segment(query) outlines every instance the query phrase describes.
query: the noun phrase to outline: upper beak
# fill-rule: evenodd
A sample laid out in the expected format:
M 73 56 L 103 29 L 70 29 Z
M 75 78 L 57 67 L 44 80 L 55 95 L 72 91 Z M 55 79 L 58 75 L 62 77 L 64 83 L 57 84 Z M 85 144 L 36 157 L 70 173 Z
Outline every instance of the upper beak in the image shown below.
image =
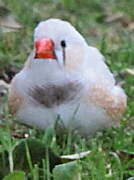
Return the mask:
M 35 58 L 44 59 L 55 59 L 56 61 L 56 58 L 54 50 L 54 44 L 52 40 L 45 38 L 41 38 L 43 39 L 36 40 L 35 43 Z

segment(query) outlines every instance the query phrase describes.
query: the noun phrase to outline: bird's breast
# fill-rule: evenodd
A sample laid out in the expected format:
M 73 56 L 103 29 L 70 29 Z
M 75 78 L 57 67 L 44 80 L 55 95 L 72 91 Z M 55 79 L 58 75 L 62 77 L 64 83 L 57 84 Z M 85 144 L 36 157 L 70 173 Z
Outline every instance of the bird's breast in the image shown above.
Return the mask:
M 40 86 L 37 85 L 32 88 L 30 88 L 28 93 L 29 93 L 30 98 L 34 103 L 38 103 L 41 106 L 43 106 L 47 108 L 51 108 L 62 104 L 65 104 L 76 99 L 80 94 L 81 88 L 81 84 L 77 82 L 68 82 L 60 85 L 52 84 L 48 84 Z

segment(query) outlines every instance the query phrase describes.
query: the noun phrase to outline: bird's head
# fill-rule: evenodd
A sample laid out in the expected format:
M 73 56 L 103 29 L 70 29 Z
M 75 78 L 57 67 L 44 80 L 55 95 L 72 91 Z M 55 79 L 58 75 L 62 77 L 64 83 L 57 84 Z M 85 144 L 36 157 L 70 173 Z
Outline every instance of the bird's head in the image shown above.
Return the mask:
M 64 67 L 68 69 L 74 69 L 81 65 L 83 63 L 85 55 L 85 51 L 87 47 L 87 44 L 84 39 L 79 32 L 77 32 L 75 28 L 69 23 L 65 21 L 57 19 L 48 19 L 48 20 L 40 22 L 35 29 L 34 38 L 34 45 L 35 53 L 34 60 L 38 61 L 42 60 L 44 61 L 48 61 L 52 63 L 56 63 L 60 65 L 62 67 Z

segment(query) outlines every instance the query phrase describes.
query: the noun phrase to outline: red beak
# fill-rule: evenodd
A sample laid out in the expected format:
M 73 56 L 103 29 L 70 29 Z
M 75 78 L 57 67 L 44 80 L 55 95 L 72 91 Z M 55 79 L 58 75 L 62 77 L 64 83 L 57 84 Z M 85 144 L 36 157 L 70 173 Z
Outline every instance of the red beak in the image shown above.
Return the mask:
M 54 42 L 53 44 L 52 40 L 45 38 L 40 39 L 35 41 L 35 45 L 36 53 L 35 58 L 44 59 L 56 59 L 54 51 Z

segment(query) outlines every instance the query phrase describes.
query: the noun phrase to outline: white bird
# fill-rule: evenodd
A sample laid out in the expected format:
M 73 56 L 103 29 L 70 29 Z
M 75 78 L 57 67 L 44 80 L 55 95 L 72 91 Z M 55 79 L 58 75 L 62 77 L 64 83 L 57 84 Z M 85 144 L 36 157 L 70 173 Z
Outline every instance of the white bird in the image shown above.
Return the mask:
M 74 130 L 83 135 L 89 135 L 99 130 L 118 124 L 120 115 L 123 113 L 126 107 L 126 96 L 122 88 L 115 84 L 115 80 L 104 61 L 104 58 L 96 48 L 89 46 L 80 33 L 69 23 L 65 21 L 57 19 L 48 19 L 48 20 L 40 22 L 35 29 L 34 36 L 34 46 L 33 50 L 25 64 L 24 68 L 13 78 L 9 94 L 9 108 L 12 113 L 16 115 L 17 119 L 26 124 L 38 127 L 44 129 L 51 127 L 53 128 L 57 117 L 61 120 L 65 128 Z

